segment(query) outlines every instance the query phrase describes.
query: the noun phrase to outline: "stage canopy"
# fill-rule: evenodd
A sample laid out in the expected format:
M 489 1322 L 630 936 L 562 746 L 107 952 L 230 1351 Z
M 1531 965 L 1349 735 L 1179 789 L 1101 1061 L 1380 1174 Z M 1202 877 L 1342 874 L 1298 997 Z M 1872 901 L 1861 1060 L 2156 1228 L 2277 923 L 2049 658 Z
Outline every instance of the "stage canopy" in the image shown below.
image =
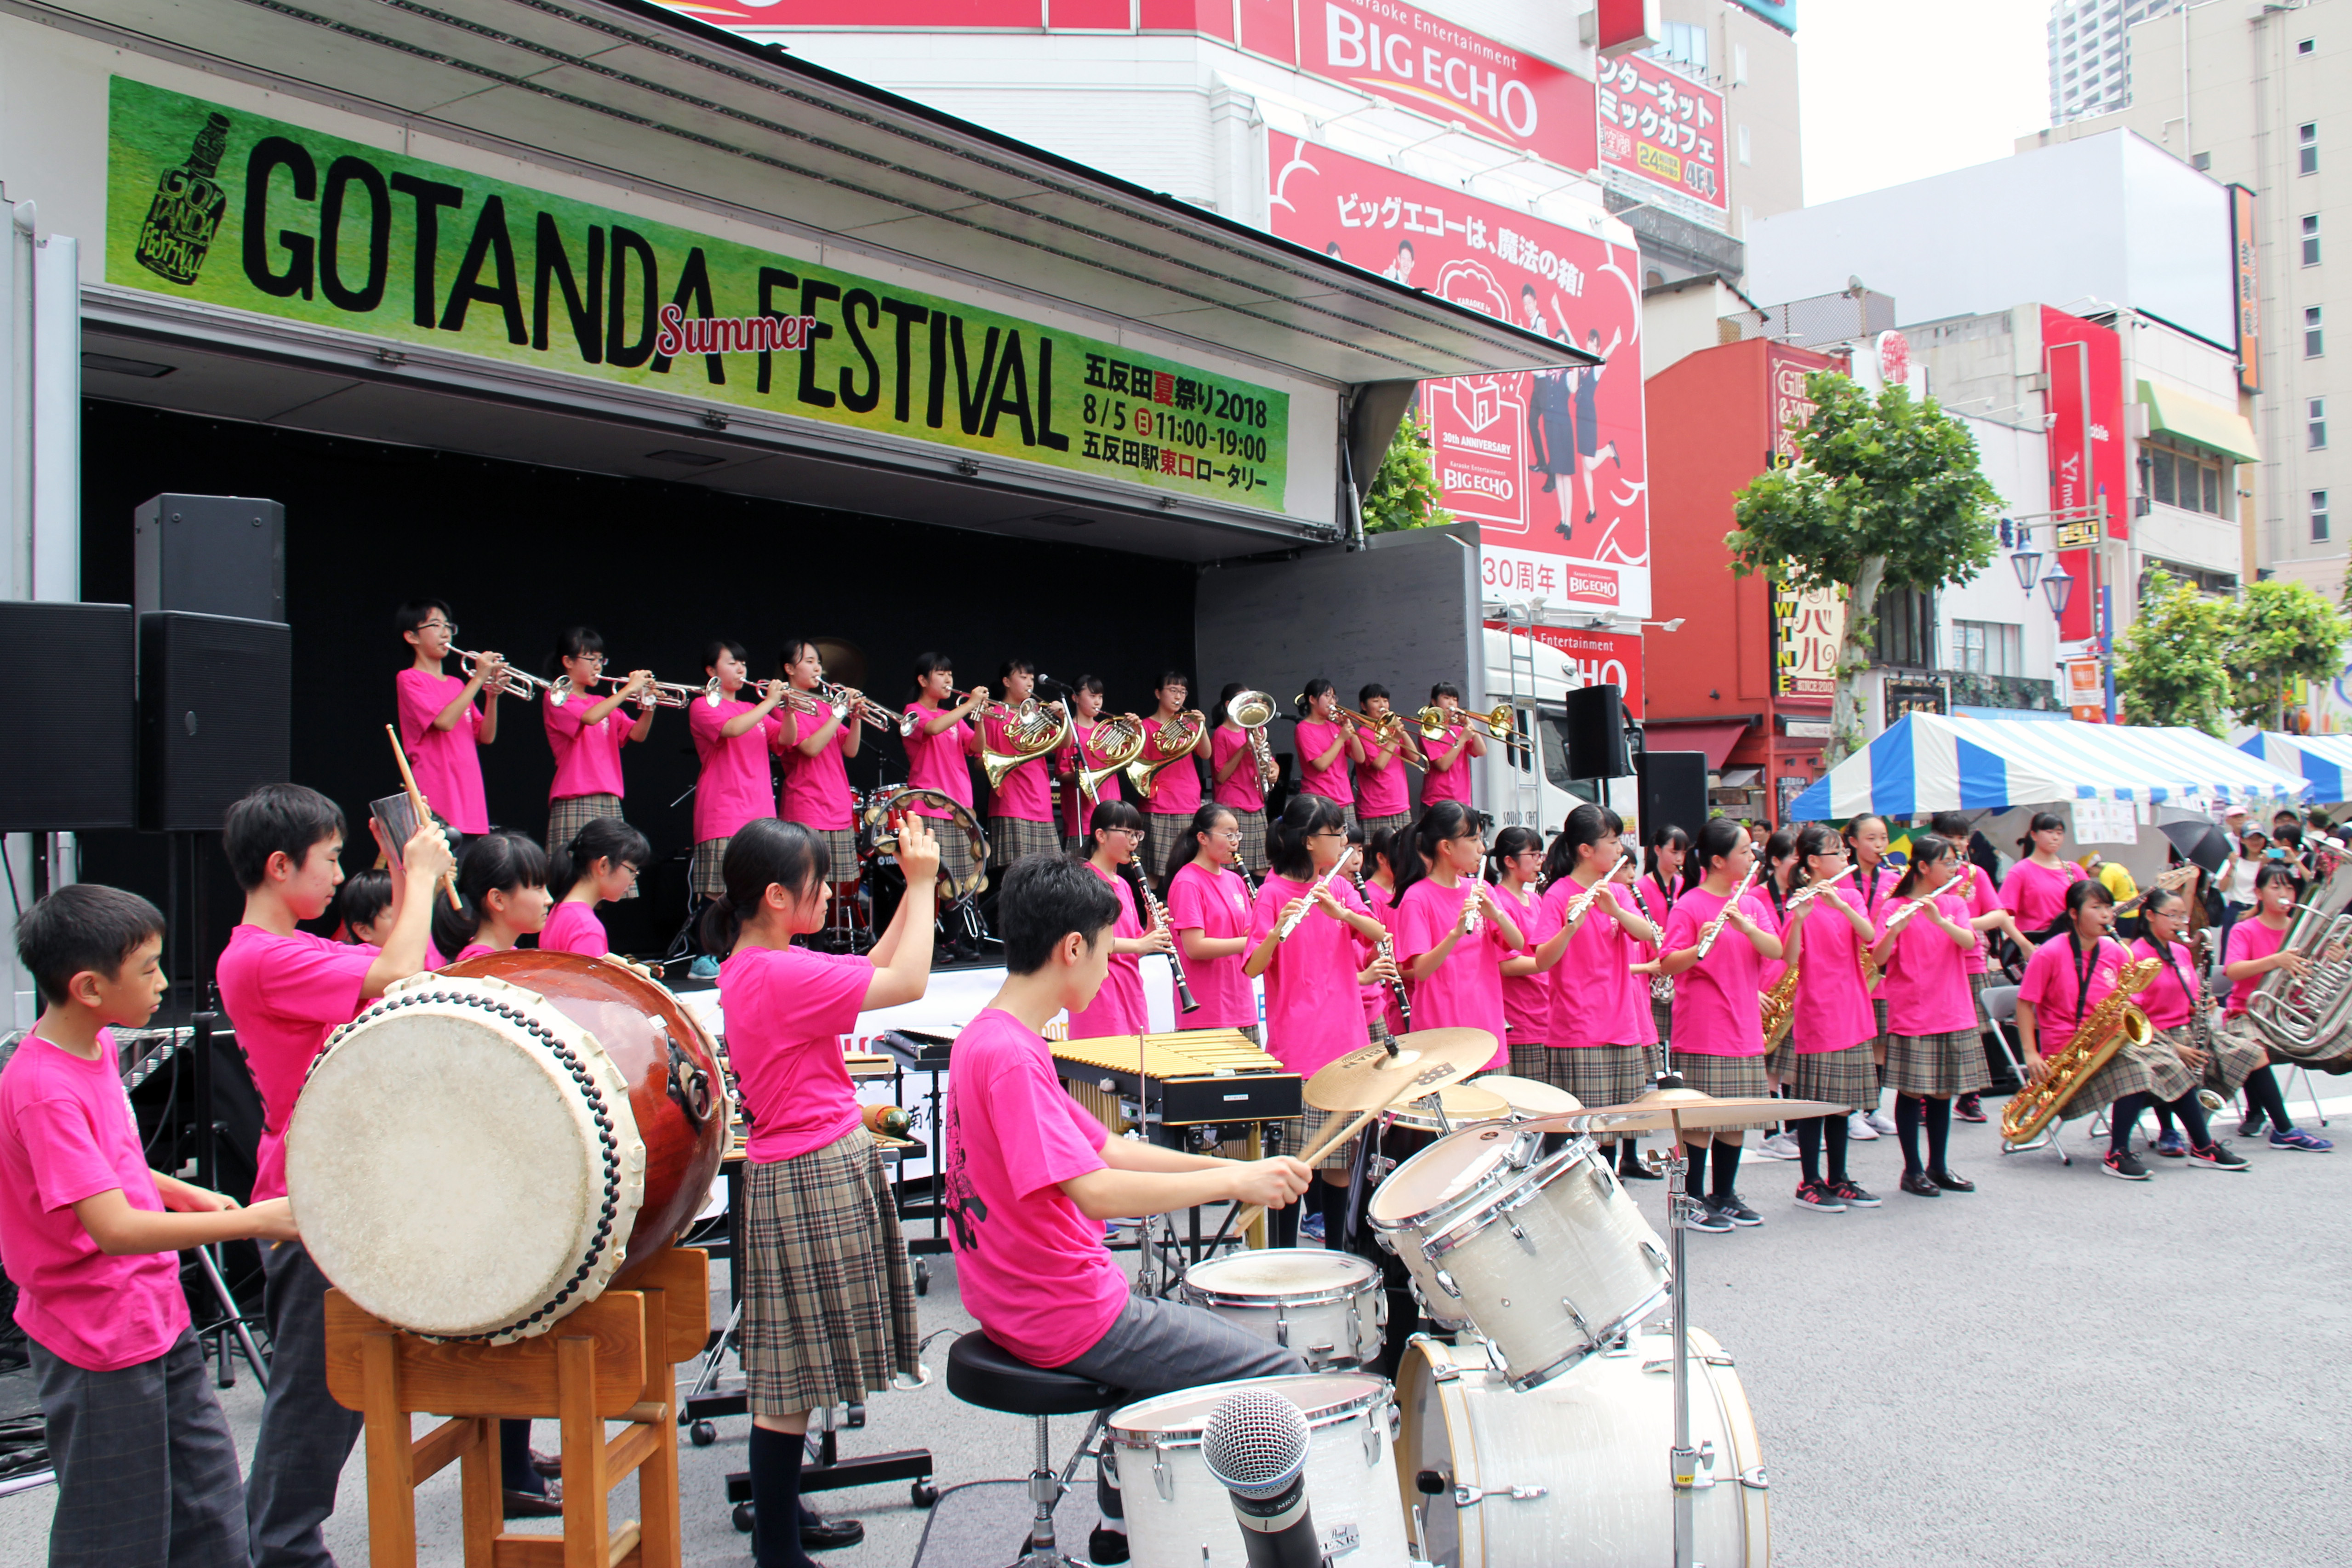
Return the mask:
M 2241 744 L 2240 749 L 2284 771 L 2300 774 L 2312 785 L 2310 799 L 2315 801 L 2336 802 L 2352 800 L 2352 735 L 2293 735 L 2275 732 L 2256 732 Z
M 2088 800 L 2163 802 L 2193 807 L 2203 803 L 2305 799 L 2314 789 L 2305 777 L 2190 728 L 2117 727 L 2086 724 L 2011 724 L 1916 713 L 1901 720 L 1794 800 L 1785 814 L 1792 821 L 1839 821 L 1864 811 L 1905 816 L 1948 810 L 1996 810 L 2046 801 Z

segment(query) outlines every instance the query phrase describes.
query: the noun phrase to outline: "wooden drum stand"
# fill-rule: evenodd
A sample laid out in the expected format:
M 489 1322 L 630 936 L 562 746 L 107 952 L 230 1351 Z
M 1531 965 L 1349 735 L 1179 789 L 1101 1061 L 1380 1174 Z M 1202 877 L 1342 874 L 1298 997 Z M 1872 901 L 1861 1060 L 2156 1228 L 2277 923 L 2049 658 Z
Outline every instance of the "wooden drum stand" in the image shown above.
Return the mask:
M 326 1296 L 327 1373 L 332 1396 L 365 1417 L 371 1562 L 378 1568 L 415 1568 L 417 1547 L 414 1489 L 454 1460 L 460 1461 L 464 1563 L 469 1568 L 676 1568 L 681 1558 L 675 1364 L 701 1354 L 709 1337 L 708 1257 L 699 1249 L 664 1249 L 542 1335 L 503 1345 L 432 1343 L 366 1314 L 336 1290 Z M 561 1420 L 564 1492 L 560 1535 L 503 1531 L 498 1420 L 526 1417 Z M 635 1472 L 645 1520 L 611 1530 L 606 1494 Z M 411 1439 L 413 1412 L 452 1416 L 422 1438 Z M 631 1424 L 608 1443 L 603 1427 L 613 1419 Z

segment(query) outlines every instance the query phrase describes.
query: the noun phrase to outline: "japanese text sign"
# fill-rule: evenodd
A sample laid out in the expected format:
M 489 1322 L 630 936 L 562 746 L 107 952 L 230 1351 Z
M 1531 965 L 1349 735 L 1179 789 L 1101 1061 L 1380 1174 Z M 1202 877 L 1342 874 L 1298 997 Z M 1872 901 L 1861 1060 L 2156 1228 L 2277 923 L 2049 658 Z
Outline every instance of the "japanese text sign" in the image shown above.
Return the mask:
M 1786 584 L 1773 584 L 1775 693 L 1783 698 L 1827 703 L 1835 697 L 1837 664 L 1844 632 L 1845 606 L 1842 592 L 1833 589 L 1815 589 L 1801 592 Z
M 1601 165 L 1622 169 L 1722 211 L 1728 211 L 1729 199 L 1725 172 L 1722 96 L 1648 57 L 1627 57 L 1616 59 L 1601 58 L 1598 65 L 1599 152 Z

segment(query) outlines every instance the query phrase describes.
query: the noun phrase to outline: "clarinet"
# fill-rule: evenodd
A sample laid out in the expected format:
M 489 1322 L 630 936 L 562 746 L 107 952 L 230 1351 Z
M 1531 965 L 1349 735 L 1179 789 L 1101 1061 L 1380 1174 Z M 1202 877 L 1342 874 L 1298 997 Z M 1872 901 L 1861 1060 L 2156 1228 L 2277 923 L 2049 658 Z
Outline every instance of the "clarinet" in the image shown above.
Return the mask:
M 1183 967 L 1174 948 L 1175 938 L 1164 905 L 1151 891 L 1148 879 L 1139 875 L 1136 885 L 1145 903 L 1151 928 L 1169 936 L 1171 946 L 1168 956 L 1181 1011 L 1187 1013 L 1198 1010 L 1200 1005 L 1192 992 Z
M 1405 1030 L 1409 1032 L 1412 1028 L 1411 1006 L 1402 979 L 1400 975 L 1387 982 Z M 1383 921 L 1383 932 L 1377 944 L 1378 956 L 1394 965 L 1392 938 Z M 1360 895 L 1369 908 L 1369 894 L 1360 866 L 1352 873 Z

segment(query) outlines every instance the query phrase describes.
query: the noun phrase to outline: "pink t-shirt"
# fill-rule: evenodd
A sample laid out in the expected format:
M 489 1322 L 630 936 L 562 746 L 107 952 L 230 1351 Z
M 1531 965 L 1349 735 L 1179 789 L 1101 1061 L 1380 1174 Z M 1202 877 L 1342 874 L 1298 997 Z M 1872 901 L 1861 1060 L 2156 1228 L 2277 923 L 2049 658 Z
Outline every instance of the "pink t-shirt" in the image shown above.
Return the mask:
M 860 1113 L 838 1037 L 854 1030 L 875 971 L 865 956 L 821 954 L 807 948 L 744 946 L 719 965 L 719 985 L 730 1061 L 739 1077 L 745 1110 L 752 1124 L 747 1155 L 755 1162 L 776 1163 L 834 1143 L 859 1125 Z
M 1675 976 L 1671 1036 L 1673 1051 L 1738 1057 L 1761 1055 L 1764 1050 L 1759 998 L 1763 986 L 1764 960 L 1746 936 L 1727 923 L 1706 959 Z M 1679 895 L 1662 932 L 1664 951 L 1669 955 L 1695 946 L 1704 927 L 1729 900 L 1699 885 Z M 1741 910 L 1765 932 L 1778 931 L 1765 896 L 1750 891 L 1741 901 Z
M 1650 990 L 1651 977 L 1627 974 L 1623 998 L 1629 1026 L 1641 1044 L 1658 1044 L 1659 1031 Z M 1654 880 L 1645 875 L 1638 879 L 1630 891 L 1633 906 L 1649 921 L 1654 930 L 1662 936 L 1671 903 L 1661 894 Z M 1629 964 L 1651 962 L 1658 957 L 1656 945 L 1628 937 L 1626 954 Z
M 35 1342 L 72 1365 L 92 1372 L 114 1371 L 157 1358 L 169 1349 L 191 1322 L 174 1252 L 108 1256 L 72 1211 L 76 1202 L 119 1188 L 131 1209 L 152 1212 L 164 1210 L 121 1080 L 111 1030 L 100 1030 L 98 1057 L 85 1060 L 35 1034 L 25 1039 L 0 1074 L 0 1260 L 19 1289 L 14 1319 Z
M 1634 1011 L 1624 993 L 1627 986 L 1640 987 L 1639 1012 L 1647 1022 L 1647 988 L 1626 967 L 1637 959 L 1633 941 L 1607 910 L 1611 903 L 1632 908 L 1631 894 L 1612 885 L 1595 899 L 1557 965 L 1542 977 L 1551 988 L 1551 1031 L 1544 1043 L 1559 1047 L 1644 1044 L 1642 1033 L 1632 1026 Z M 1555 934 L 1565 922 L 1567 906 L 1585 891 L 1570 876 L 1549 885 L 1543 896 L 1548 931 Z
M 1246 731 L 1229 724 L 1212 732 L 1213 777 L 1237 751 L 1244 755 L 1235 763 L 1230 777 L 1213 784 L 1213 798 L 1215 802 L 1241 810 L 1263 810 L 1265 802 L 1260 777 L 1255 758 L 1248 755 L 1251 749 Z
M 1070 836 L 1084 838 L 1090 827 L 1093 807 L 1073 779 L 1065 789 L 1065 832 Z M 1077 769 L 1095 769 L 1108 766 L 1105 755 L 1092 745 L 1092 737 L 1104 721 L 1076 720 L 1073 726 L 1079 744 L 1072 758 Z M 1114 773 L 1104 776 L 1097 784 L 1097 799 L 1102 801 L 1121 799 L 1120 775 Z
M 1293 1071 L 1307 1076 L 1339 1057 L 1370 1043 L 1357 979 L 1368 946 L 1350 926 L 1312 905 L 1297 928 L 1276 946 L 1264 976 L 1266 1049 Z M 1270 874 L 1260 885 L 1250 925 L 1253 948 L 1278 925 L 1286 905 L 1306 894 L 1311 884 Z M 1343 878 L 1332 883 L 1330 895 L 1344 907 L 1363 910 L 1362 901 Z
M 2189 984 L 2195 963 L 2186 944 L 2176 940 L 2160 946 L 2145 936 L 2130 945 L 2129 956 L 2134 961 L 2155 957 L 2164 962 L 2152 981 L 2137 994 L 2134 1001 L 2156 1029 L 2171 1030 L 2185 1028 L 2191 1020 L 2193 1008 Z
M 2287 927 L 2272 928 L 2252 915 L 2242 916 L 2232 925 L 2225 949 L 2225 966 L 2266 958 L 2282 948 Z M 2232 1017 L 2244 1013 L 2251 997 L 2268 977 L 2268 971 L 2234 982 L 2226 1003 L 2226 1013 Z
M 446 731 L 434 727 L 434 719 L 461 694 L 467 683 L 456 675 L 434 676 L 413 667 L 399 672 L 396 683 L 398 717 L 403 747 L 428 806 L 459 833 L 486 833 L 489 827 L 477 739 L 482 718 L 478 703 L 468 705 L 455 726 Z
M 696 842 L 731 837 L 751 821 L 775 815 L 769 755 L 781 723 L 773 711 L 739 735 L 729 738 L 720 733 L 728 722 L 755 710 L 758 704 L 730 698 L 715 706 L 698 696 L 688 706 L 688 727 L 701 767 L 693 805 L 693 835 Z
M 1867 872 L 1857 867 L 1854 876 L 1840 885 L 1842 889 L 1853 889 L 1852 900 L 1875 925 L 1893 887 L 1900 881 L 1901 871 L 1882 862 L 1878 867 Z
M 1924 907 L 1906 920 L 1897 936 L 1880 990 L 1888 1006 L 1889 1033 L 1922 1037 L 1955 1031 L 1975 1032 L 1977 1019 L 1973 998 L 1963 965 L 1965 954 L 1948 933 L 1933 923 Z M 1967 908 L 1956 894 L 1939 894 L 1933 907 L 1957 925 L 1967 921 Z M 1883 903 L 1876 931 L 1883 937 L 1891 911 L 1902 904 Z
M 1963 866 L 1960 877 L 1970 883 L 1966 901 L 1970 920 L 2002 909 L 2000 894 L 1990 875 L 1981 867 Z M 1973 975 L 1986 973 L 1994 934 L 1979 930 L 1975 946 L 1963 957 L 1964 972 Z
M 1391 816 L 1409 812 L 1411 806 L 1407 776 L 1409 766 L 1400 755 L 1390 754 L 1384 766 L 1377 762 L 1379 749 L 1369 735 L 1363 738 L 1367 759 L 1356 767 L 1354 781 L 1359 816 L 1365 818 Z
M 832 741 L 812 757 L 800 750 L 800 742 L 829 720 L 810 715 L 780 711 L 773 744 L 782 765 L 782 781 L 777 813 L 784 820 L 819 830 L 844 830 L 855 826 L 853 796 L 846 779 L 845 756 L 857 719 L 853 716 L 840 727 Z
M 1110 957 L 1108 976 L 1091 1005 L 1069 1015 L 1067 1033 L 1073 1039 L 1142 1034 L 1148 1030 L 1148 1013 L 1140 977 L 1140 956 L 1120 953 Z M 1120 911 L 1112 931 L 1116 936 L 1133 939 L 1144 935 L 1131 888 L 1125 877 L 1105 872 L 1088 861 L 1088 868 L 1109 885 L 1119 902 Z
M 1340 725 L 1307 718 L 1297 723 L 1294 737 L 1298 768 L 1298 791 L 1328 798 L 1350 805 L 1355 798 L 1349 772 L 1349 759 L 1343 747 L 1328 768 L 1318 768 L 1316 760 L 1341 740 L 1344 732 Z
M 1377 1019 L 1385 1024 L 1392 1036 L 1406 1031 L 1406 1021 L 1398 999 L 1397 987 L 1388 982 L 1377 980 L 1361 985 L 1367 1025 Z M 1391 891 L 1368 881 L 1359 890 L 1368 911 L 1389 930 L 1393 930 L 1393 910 Z M 1376 948 L 1366 952 L 1367 963 L 1376 952 Z
M 1466 804 L 1471 800 L 1471 769 L 1473 758 L 1466 746 L 1449 768 L 1440 758 L 1460 740 L 1465 726 L 1448 725 L 1438 738 L 1423 740 L 1423 751 L 1430 762 L 1423 781 L 1422 799 L 1423 807 L 1448 800 Z
M 333 1029 L 352 1020 L 364 1005 L 363 985 L 377 953 L 362 946 L 338 944 L 303 932 L 280 936 L 247 923 L 235 926 L 216 968 L 217 985 L 266 1113 L 252 1197 L 257 1201 L 286 1195 L 283 1139 L 287 1123 L 310 1067 Z
M 585 722 L 587 714 L 598 705 L 598 700 L 575 692 L 560 705 L 547 699 L 541 702 L 544 729 L 557 765 L 550 793 L 551 800 L 600 794 L 625 795 L 620 753 L 634 729 L 636 709 L 625 703 L 593 724 Z
M 1801 977 L 1792 1003 L 1792 1020 L 1789 1037 L 1797 1053 L 1820 1053 L 1874 1041 L 1878 1030 L 1869 994 L 1863 988 L 1861 967 L 1862 939 L 1850 921 L 1839 911 L 1826 907 L 1825 899 L 1834 897 L 1858 910 L 1860 897 L 1845 883 L 1817 899 L 1802 918 L 1800 959 Z
M 1210 873 L 1195 862 L 1187 862 L 1171 881 L 1167 900 L 1171 927 L 1177 935 L 1178 955 L 1201 1009 L 1186 1017 L 1186 1028 L 1246 1028 L 1258 1022 L 1255 991 L 1244 971 L 1248 949 L 1203 963 L 1183 956 L 1181 932 L 1199 929 L 1207 937 L 1220 939 L 1248 936 L 1251 919 L 1250 903 L 1240 876 L 1230 870 Z
M 968 755 L 978 735 L 964 719 L 949 726 L 936 735 L 927 734 L 924 726 L 943 711 L 911 703 L 905 711 L 920 716 L 913 732 L 902 741 L 908 759 L 908 782 L 913 787 L 940 790 L 969 808 L 974 800 Z M 939 819 L 949 815 L 944 810 L 918 806 L 917 813 Z
M 1501 978 L 1505 1017 L 1509 1027 L 1511 1042 L 1552 1044 L 1558 1034 L 1552 1000 L 1552 972 Z M 1536 949 L 1559 931 L 1559 908 L 1531 892 L 1523 900 L 1505 884 L 1496 886 L 1494 896 L 1519 925 L 1526 941 L 1517 956 L 1533 956 Z
M 592 904 L 567 899 L 553 905 L 537 943 L 541 951 L 566 951 L 592 956 L 602 956 L 611 952 L 607 934 Z
M 1153 777 L 1150 796 L 1144 808 L 1150 812 L 1162 814 L 1192 814 L 1202 803 L 1199 764 L 1195 755 L 1171 763 Z M 1149 738 L 1142 758 L 1155 760 L 1161 756 L 1155 739 L 1165 726 L 1156 716 L 1144 719 L 1143 727 Z
M 989 1008 L 959 1031 L 944 1112 L 943 1195 L 962 1305 L 1000 1346 L 1035 1366 L 1059 1367 L 1092 1348 L 1116 1322 L 1129 1296 L 1129 1283 L 1104 1245 L 1103 1226 L 1082 1214 L 1058 1184 L 1107 1167 L 1100 1152 L 1109 1134 L 1060 1087 L 1048 1043 L 1007 1012 Z
M 2011 869 L 2000 891 L 2001 904 L 2017 916 L 2021 927 L 2030 934 L 2046 929 L 2063 915 L 2066 892 L 2074 882 L 2085 879 L 2088 873 L 2079 865 L 2066 861 L 2054 867 L 2044 867 L 2029 860 L 2019 861 Z
M 2096 946 L 2082 956 L 2093 973 L 2084 988 L 2073 941 L 2063 933 L 2040 946 L 2024 970 L 2017 1000 L 2036 1008 L 2037 1047 L 2045 1056 L 2063 1049 L 2084 1010 L 2095 1006 L 2115 986 L 2116 975 L 2126 956 L 2122 945 L 2112 937 L 2102 937 Z
M 990 815 L 1032 821 L 1052 822 L 1053 813 L 1048 771 L 1050 758 L 1041 758 L 1017 765 L 1006 772 L 1003 782 L 994 789 L 989 809 Z M 1007 737 L 1010 721 L 992 716 L 982 722 L 986 747 L 1003 755 L 1017 749 Z
M 496 947 L 485 943 L 477 941 L 464 946 L 450 964 L 463 963 L 477 957 L 494 955 L 509 949 Z
M 1458 940 L 1441 966 L 1408 988 L 1416 1029 L 1459 1027 L 1483 1029 L 1494 1033 L 1498 1050 L 1486 1065 L 1489 1070 L 1503 1068 L 1508 1061 L 1507 1023 L 1499 964 L 1513 953 L 1493 921 L 1486 921 L 1477 932 Z M 1450 889 L 1425 876 L 1405 890 L 1393 926 L 1397 962 L 1402 969 L 1438 946 L 1459 921 L 1462 907 L 1475 894 L 1477 883 L 1465 877 Z

